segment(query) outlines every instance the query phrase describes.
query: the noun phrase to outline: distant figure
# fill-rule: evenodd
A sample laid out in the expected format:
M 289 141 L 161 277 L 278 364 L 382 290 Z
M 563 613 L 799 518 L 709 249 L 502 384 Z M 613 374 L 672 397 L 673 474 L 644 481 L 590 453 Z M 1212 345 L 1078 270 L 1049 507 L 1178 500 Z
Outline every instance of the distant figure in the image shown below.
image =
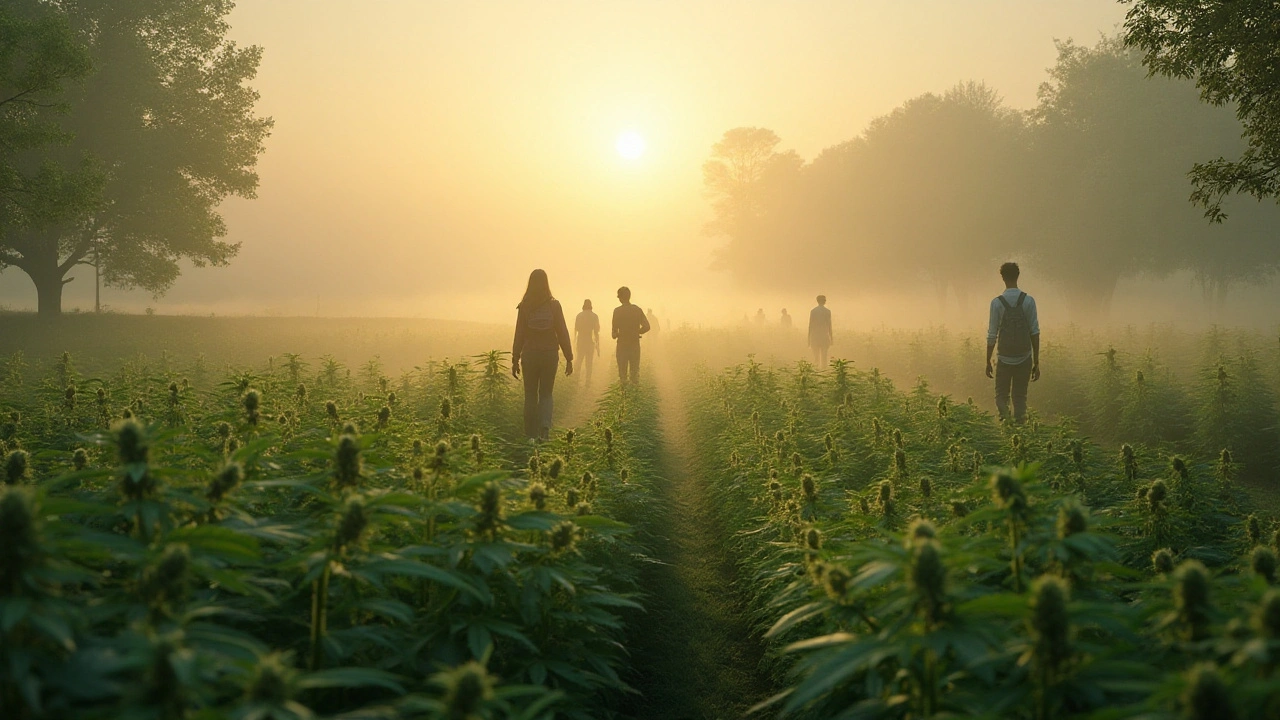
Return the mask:
M 593 312 L 591 299 L 586 299 L 583 304 L 582 311 L 576 316 L 574 328 L 578 355 L 582 362 L 584 379 L 589 384 L 592 376 L 594 359 L 600 352 L 599 344 L 600 322 L 598 316 Z
M 640 337 L 651 329 L 644 311 L 630 302 L 631 291 L 625 286 L 618 289 L 617 296 L 621 304 L 614 310 L 612 322 L 612 337 L 617 340 L 616 353 L 620 383 L 625 384 L 629 378 L 632 383 L 638 383 L 640 355 Z
M 780 326 L 783 330 L 791 330 L 793 326 L 792 318 L 784 307 L 781 311 Z
M 561 350 L 566 358 L 566 377 L 573 372 L 571 339 L 560 303 L 552 296 L 546 271 L 535 269 L 529 277 L 527 288 L 519 305 L 512 351 L 512 375 L 519 380 L 523 367 L 525 396 L 524 411 L 524 432 L 527 437 L 548 440 L 552 423 L 553 403 L 552 393 Z
M 656 336 L 660 330 L 660 323 L 652 308 L 647 309 L 647 319 L 650 325 L 652 334 Z
M 812 352 L 814 363 L 819 367 L 825 367 L 828 363 L 828 353 L 833 340 L 831 311 L 826 307 L 826 295 L 818 295 L 816 299 L 818 305 L 811 310 L 808 329 L 808 344 Z
M 766 322 L 766 317 L 763 308 L 759 308 L 757 312 L 755 319 L 756 326 L 761 328 L 765 326 Z
M 990 305 L 985 374 L 989 378 L 995 377 L 995 398 L 1000 418 L 1005 421 L 1009 416 L 1009 401 L 1012 394 L 1013 421 L 1020 424 L 1026 418 L 1029 382 L 1039 379 L 1040 332 L 1036 304 L 1032 297 L 1018 288 L 1019 266 L 1011 261 L 1000 266 L 1000 273 L 1006 285 L 1005 291 L 992 300 Z M 993 371 L 992 358 L 994 350 L 997 354 L 997 362 Z

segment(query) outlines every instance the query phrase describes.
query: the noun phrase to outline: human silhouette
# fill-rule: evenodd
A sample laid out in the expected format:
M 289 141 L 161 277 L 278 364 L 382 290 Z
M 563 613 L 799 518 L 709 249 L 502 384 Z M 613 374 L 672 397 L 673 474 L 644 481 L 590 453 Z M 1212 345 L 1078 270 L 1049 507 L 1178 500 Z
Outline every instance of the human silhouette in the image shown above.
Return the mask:
M 755 317 L 755 323 L 757 327 L 763 328 L 767 322 L 765 314 L 763 308 L 759 308 Z
M 552 296 L 546 271 L 536 268 L 531 273 L 524 296 L 519 304 L 512 350 L 512 375 L 519 379 L 523 369 L 525 394 L 524 411 L 524 432 L 527 437 L 548 440 L 552 423 L 553 403 L 552 393 L 561 350 L 566 358 L 566 377 L 573 372 L 571 339 L 560 303 Z
M 652 308 L 648 308 L 646 315 L 647 319 L 650 325 L 650 331 L 654 337 L 657 335 L 661 329 L 659 320 L 655 314 Z
M 600 322 L 598 317 L 592 310 L 592 303 L 590 299 L 585 299 L 581 311 L 576 317 L 574 329 L 578 356 L 581 361 L 585 382 L 590 383 L 595 357 L 599 355 L 599 344 Z
M 616 354 L 620 382 L 625 384 L 629 379 L 632 384 L 638 382 L 640 357 L 640 337 L 650 330 L 650 324 L 643 310 L 630 302 L 631 292 L 628 287 L 623 286 L 618 289 L 617 294 L 620 304 L 614 311 L 612 321 L 612 336 L 617 342 Z
M 793 323 L 793 319 L 785 308 L 781 309 L 780 326 L 783 330 L 791 330 Z
M 1009 416 L 1009 402 L 1012 395 L 1014 423 L 1022 423 L 1026 417 L 1029 382 L 1039 380 L 1040 334 L 1036 304 L 1033 298 L 1018 288 L 1020 269 L 1016 263 L 1006 262 L 1000 268 L 1000 274 L 1006 285 L 1004 292 L 993 299 L 990 304 L 985 373 L 988 378 L 995 378 L 995 398 L 1000 418 L 1005 421 Z M 993 352 L 997 361 L 993 369 Z
M 820 367 L 825 367 L 828 362 L 828 352 L 833 340 L 831 311 L 826 307 L 827 299 L 825 295 L 818 295 L 816 299 L 818 304 L 810 312 L 808 331 L 808 344 L 812 352 L 814 363 Z

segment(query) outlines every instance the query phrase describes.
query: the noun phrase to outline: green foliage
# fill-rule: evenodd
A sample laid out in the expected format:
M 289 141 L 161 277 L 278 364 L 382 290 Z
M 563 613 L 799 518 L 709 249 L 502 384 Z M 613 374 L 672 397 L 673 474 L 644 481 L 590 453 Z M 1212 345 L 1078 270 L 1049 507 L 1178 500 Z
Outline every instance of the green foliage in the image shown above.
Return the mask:
M 394 412 L 388 394 L 367 395 L 340 372 L 316 378 L 341 414 L 294 392 L 307 377 L 301 361 L 231 372 L 223 383 L 204 390 L 127 366 L 109 380 L 115 394 L 133 399 L 129 416 L 103 428 L 96 403 L 66 404 L 66 387 L 93 388 L 103 380 L 78 378 L 68 358 L 6 398 L 28 412 L 12 411 L 24 446 L 6 455 L 6 483 L 0 486 L 0 700 L 6 717 L 313 717 L 317 714 L 417 718 L 605 718 L 615 716 L 628 694 L 626 640 L 639 605 L 638 563 L 646 552 L 629 526 L 613 518 L 642 519 L 650 494 L 645 447 L 657 413 L 645 387 L 604 396 L 592 422 L 612 428 L 609 444 L 585 434 L 537 448 L 557 470 L 544 478 L 522 476 L 531 448 L 484 419 L 520 415 L 515 396 L 459 363 L 451 372 L 408 374 L 395 393 Z M 182 422 L 167 423 L 175 393 L 182 408 Z M 438 437 L 443 402 L 450 405 L 446 434 Z M 571 492 L 590 502 L 570 507 Z M 632 469 L 624 485 L 619 465 Z
M 756 582 L 749 611 L 765 632 L 778 693 L 760 708 L 787 717 L 940 717 L 1063 718 L 1194 717 L 1211 705 L 1245 717 L 1269 717 L 1280 705 L 1270 629 L 1275 608 L 1275 551 L 1244 546 L 1236 497 L 1219 493 L 1212 475 L 1195 473 L 1180 456 L 1165 462 L 1170 476 L 1151 479 L 1146 445 L 1117 454 L 1090 452 L 1069 426 L 1038 422 L 1005 429 L 968 404 L 949 406 L 944 429 L 938 430 L 937 400 L 885 390 L 876 374 L 843 369 L 838 392 L 831 376 L 811 377 L 806 395 L 787 380 L 802 369 L 766 368 L 767 382 L 753 382 L 748 367 L 738 366 L 718 375 L 706 373 L 690 387 L 695 443 L 714 471 L 709 479 L 729 526 L 741 528 L 732 545 L 739 567 Z M 817 496 L 809 503 L 802 478 L 782 472 L 771 438 L 781 431 L 806 468 L 839 447 L 839 460 L 811 480 Z M 990 468 L 975 477 L 955 462 L 958 446 L 988 458 L 1031 463 Z M 908 473 L 930 477 L 930 485 L 903 481 L 895 455 L 909 447 Z M 870 512 L 869 496 L 883 509 Z
M 1274 22 L 1275 5 L 1265 0 L 1212 0 L 1208 2 L 1185 0 L 1125 0 L 1131 6 L 1125 21 L 1125 43 L 1142 51 L 1144 62 L 1153 73 L 1194 80 L 1204 100 L 1216 106 L 1231 105 L 1244 130 L 1248 143 L 1237 159 L 1202 157 L 1190 170 L 1195 189 L 1192 199 L 1205 207 L 1207 216 L 1219 222 L 1224 219 L 1223 203 L 1226 196 L 1243 192 L 1260 199 L 1280 199 L 1280 97 L 1275 90 L 1277 49 L 1280 45 L 1280 29 Z
M 44 153 L 70 140 L 58 121 L 68 109 L 63 92 L 70 84 L 85 77 L 92 67 L 88 51 L 73 31 L 65 15 L 48 3 L 31 0 L 13 0 L 0 7 L 0 269 L 16 262 L 21 254 L 6 243 L 17 231 L 68 218 L 92 206 L 95 193 L 101 190 L 101 171 L 94 163 L 83 161 L 64 167 L 48 160 Z
M 976 82 L 959 83 L 945 92 L 922 94 L 870 122 L 863 131 L 803 162 L 792 151 L 780 152 L 778 135 L 764 128 L 733 128 L 716 144 L 704 166 L 704 186 L 716 217 L 708 229 L 728 239 L 720 254 L 721 264 L 750 286 L 791 291 L 814 287 L 892 291 L 925 277 L 940 309 L 953 299 L 967 312 L 1001 260 L 1014 256 L 1034 261 L 1036 273 L 1060 286 L 1073 319 L 1088 321 L 1106 316 L 1120 280 L 1141 275 L 1160 277 L 1189 270 L 1200 284 L 1206 300 L 1221 304 L 1232 287 L 1267 282 L 1280 268 L 1280 253 L 1272 239 L 1277 209 L 1243 201 L 1229 201 L 1230 223 L 1206 224 L 1188 198 L 1187 170 L 1196 162 L 1244 153 L 1250 171 L 1268 177 L 1259 194 L 1275 196 L 1277 131 L 1272 127 L 1270 145 L 1259 145 L 1257 128 L 1238 112 L 1251 143 L 1241 142 L 1242 123 L 1228 110 L 1203 103 L 1191 81 L 1150 76 L 1140 54 L 1112 36 L 1089 46 L 1059 41 L 1057 58 L 1040 87 L 1037 107 L 1025 114 L 1009 108 L 992 88 Z M 1259 54 L 1250 86 L 1259 113 L 1274 82 L 1275 53 L 1260 40 L 1275 34 L 1270 28 L 1247 41 Z M 1265 2 L 1238 2 L 1220 13 L 1246 22 L 1264 13 Z M 1194 42 L 1153 22 L 1147 34 L 1154 46 L 1172 40 L 1189 49 Z M 1203 3 L 1137 1 L 1137 7 L 1177 6 L 1190 15 Z M 1209 167 L 1226 167 L 1212 162 L 1195 170 L 1204 189 Z M 1230 51 L 1200 59 L 1225 64 Z M 775 249 L 785 244 L 803 251 L 779 255 Z M 1235 77 L 1239 70 L 1222 67 L 1215 72 Z M 1219 188 L 1215 207 L 1224 208 Z
M 67 142 L 40 147 L 35 179 L 50 187 L 42 195 L 74 196 L 78 200 L 61 202 L 62 212 L 27 213 L 30 221 L 6 227 L 0 241 L 5 263 L 25 271 L 37 286 L 40 314 L 59 314 L 64 277 L 78 263 L 98 263 L 106 284 L 164 292 L 179 274 L 181 258 L 202 264 L 224 265 L 239 247 L 221 240 L 227 231 L 217 207 L 227 196 L 253 197 L 258 180 L 254 168 L 272 121 L 253 114 L 258 95 L 246 83 L 256 74 L 262 48 L 242 47 L 227 39 L 230 2 L 119 3 L 106 0 L 73 3 L 22 3 L 54 17 L 40 27 L 71 33 L 59 42 L 89 59 L 63 58 L 74 70 L 62 74 L 83 75 L 89 61 L 94 69 L 80 84 L 58 84 L 55 70 L 43 74 L 45 86 L 38 89 L 58 108 L 38 111 L 39 121 L 58 128 Z

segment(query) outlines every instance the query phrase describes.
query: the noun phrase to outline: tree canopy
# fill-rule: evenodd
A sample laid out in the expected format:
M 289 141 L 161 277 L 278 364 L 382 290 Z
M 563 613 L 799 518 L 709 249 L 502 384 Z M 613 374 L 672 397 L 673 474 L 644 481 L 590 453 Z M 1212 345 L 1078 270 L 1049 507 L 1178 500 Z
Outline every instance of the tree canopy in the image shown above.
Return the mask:
M 34 0 L 17 0 L 0 5 L 0 229 L 32 226 L 64 218 L 89 204 L 101 184 L 101 176 L 89 162 L 65 168 L 43 156 L 53 147 L 67 142 L 71 137 L 57 124 L 57 115 L 68 110 L 61 94 L 65 86 L 84 77 L 92 67 L 88 53 L 76 38 L 65 16 L 48 4 Z M 0 268 L 10 255 L 0 244 Z
M 56 123 L 66 142 L 20 151 L 28 164 L 41 163 L 67 172 L 88 162 L 102 174 L 90 198 L 76 205 L 76 212 L 9 223 L 0 228 L 0 259 L 26 272 L 36 285 L 41 314 L 57 314 L 61 308 L 61 289 L 74 265 L 92 260 L 99 262 L 106 284 L 164 292 L 178 276 L 182 258 L 197 264 L 225 264 L 239 247 L 222 239 L 227 231 L 217 207 L 227 196 L 253 197 L 257 186 L 256 162 L 272 122 L 253 113 L 258 95 L 246 84 L 255 74 L 262 54 L 259 47 L 241 48 L 226 38 L 231 1 L 169 0 L 124 4 L 107 0 L 69 0 L 54 4 L 25 0 L 29 4 L 54 8 L 94 66 L 82 83 L 64 86 L 56 97 L 61 114 L 45 108 L 44 123 Z
M 1229 111 L 1201 103 L 1194 87 L 1183 79 L 1149 78 L 1138 54 L 1126 48 L 1120 39 L 1106 39 L 1092 47 L 1060 42 L 1058 59 L 1040 90 L 1038 106 L 1026 113 L 1009 109 L 991 88 L 972 82 L 916 97 L 874 121 L 856 138 L 823 151 L 808 164 L 776 149 L 781 142 L 768 130 L 750 129 L 750 136 L 770 139 L 764 156 L 786 172 L 745 174 L 729 195 L 706 174 L 708 190 L 717 202 L 715 227 L 730 238 L 726 265 L 737 275 L 776 289 L 842 288 L 851 292 L 926 283 L 941 303 L 953 297 L 967 308 L 979 284 L 992 278 L 1000 260 L 1023 259 L 1037 263 L 1037 273 L 1062 287 L 1074 316 L 1088 321 L 1105 314 L 1121 278 L 1189 271 L 1201 282 L 1207 296 L 1221 300 L 1232 285 L 1269 280 L 1280 266 L 1280 252 L 1271 231 L 1280 215 L 1276 208 L 1231 200 L 1232 221 L 1218 225 L 1207 223 L 1187 200 L 1190 185 L 1185 171 L 1197 157 L 1240 151 L 1240 124 Z M 724 198 L 750 198 L 749 223 L 725 223 Z M 707 163 L 720 162 L 724 146 L 748 135 L 746 128 L 728 132 Z
M 1226 155 L 1196 162 L 1191 170 L 1194 187 L 1192 199 L 1205 207 L 1208 217 L 1220 221 L 1225 217 L 1224 200 L 1234 193 L 1245 193 L 1260 199 L 1280 199 L 1280 90 L 1280 6 L 1271 0 L 1123 0 L 1132 5 L 1125 20 L 1125 42 L 1143 52 L 1143 61 L 1154 74 L 1194 80 L 1204 100 L 1214 105 L 1233 107 L 1248 143 L 1230 160 Z

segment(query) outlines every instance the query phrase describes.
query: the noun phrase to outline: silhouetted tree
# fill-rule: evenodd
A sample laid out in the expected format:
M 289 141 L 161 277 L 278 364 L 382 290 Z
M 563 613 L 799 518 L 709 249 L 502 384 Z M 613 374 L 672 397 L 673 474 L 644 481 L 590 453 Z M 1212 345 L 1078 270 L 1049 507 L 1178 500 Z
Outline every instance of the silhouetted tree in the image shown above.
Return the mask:
M 1240 126 L 1229 112 L 1200 103 L 1193 88 L 1183 81 L 1148 77 L 1138 56 L 1117 39 L 1104 39 L 1092 48 L 1060 42 L 1058 60 L 1040 91 L 1040 104 L 1033 113 L 1033 147 L 1026 176 L 1031 233 L 1039 269 L 1065 290 L 1072 314 L 1085 321 L 1105 316 L 1120 279 L 1141 274 L 1160 276 L 1184 269 L 1191 270 L 1213 294 L 1223 296 L 1230 284 L 1271 277 L 1280 258 L 1268 228 L 1277 218 L 1276 212 L 1248 212 L 1234 227 L 1215 227 L 1203 221 L 1185 199 L 1190 188 L 1185 171 L 1195 157 L 1238 149 Z
M 912 99 L 890 114 L 873 120 L 863 135 L 862 172 L 867 174 L 861 199 L 859 224 L 865 237 L 891 253 L 886 265 L 877 265 L 874 272 L 889 272 L 889 279 L 897 283 L 927 281 L 933 285 L 940 305 L 952 290 L 963 307 L 977 288 L 990 283 L 994 259 L 1016 250 L 1020 238 L 1017 229 L 1018 168 L 1023 154 L 1023 122 L 1019 114 L 1004 106 L 997 93 L 983 84 L 963 82 L 941 95 L 929 93 Z M 855 261 L 858 253 L 833 248 L 842 260 Z
M 81 86 L 65 88 L 59 98 L 69 110 L 59 123 L 72 139 L 65 145 L 32 152 L 68 171 L 91 157 L 106 175 L 95 203 L 87 203 L 84 212 L 20 226 L 0 237 L 4 262 L 28 273 L 37 288 L 39 313 L 52 316 L 61 312 L 61 295 L 66 276 L 75 265 L 99 258 L 106 284 L 164 292 L 180 273 L 178 261 L 185 258 L 196 264 L 225 264 L 239 246 L 221 240 L 227 231 L 217 208 L 226 196 L 253 197 L 257 183 L 255 165 L 272 122 L 253 114 L 257 93 L 244 84 L 255 75 L 262 51 L 258 47 L 241 48 L 226 38 L 230 0 L 164 0 L 146 3 L 80 0 L 57 4 L 79 41 L 87 47 L 95 69 Z
M 741 127 L 727 133 L 704 166 L 704 181 L 717 216 L 708 229 L 730 239 L 721 260 L 735 275 L 764 288 L 799 290 L 819 285 L 848 292 L 884 290 L 931 284 L 940 306 L 953 294 L 963 308 L 971 308 L 973 294 L 992 284 L 998 260 L 1026 258 L 1037 275 L 1062 287 L 1071 314 L 1088 322 L 1106 315 L 1119 282 L 1125 278 L 1188 271 L 1199 281 L 1206 298 L 1220 303 L 1232 285 L 1267 281 L 1280 269 L 1280 243 L 1275 243 L 1278 209 L 1239 199 L 1231 201 L 1233 218 L 1225 224 L 1208 224 L 1185 198 L 1192 188 L 1185 171 L 1197 157 L 1241 151 L 1240 124 L 1229 111 L 1201 103 L 1192 84 L 1182 79 L 1150 78 L 1138 54 L 1115 37 L 1087 47 L 1064 41 L 1034 110 L 1026 114 L 1007 109 L 993 90 L 979 83 L 962 83 L 941 94 L 927 93 L 872 121 L 858 137 L 824 150 L 809 164 L 776 149 L 780 141 L 772 131 Z
M 1194 80 L 1204 100 L 1218 106 L 1233 106 L 1249 143 L 1230 161 L 1223 156 L 1194 164 L 1191 172 L 1194 189 L 1191 199 L 1205 207 L 1207 216 L 1218 221 L 1224 218 L 1223 199 L 1233 193 L 1247 193 L 1259 199 L 1280 198 L 1280 11 L 1272 0 L 1124 0 L 1132 5 L 1125 22 L 1125 42 L 1144 52 L 1143 62 L 1156 74 Z
M 704 187 L 716 215 L 706 228 L 709 234 L 726 236 L 730 243 L 721 256 L 721 262 L 738 271 L 762 266 L 760 253 L 769 251 L 767 240 L 763 238 L 757 223 L 764 213 L 766 202 L 777 202 L 789 179 L 803 163 L 794 151 L 777 152 L 780 140 L 774 132 L 763 128 L 741 127 L 729 130 L 712 148 L 711 156 L 703 165 Z

